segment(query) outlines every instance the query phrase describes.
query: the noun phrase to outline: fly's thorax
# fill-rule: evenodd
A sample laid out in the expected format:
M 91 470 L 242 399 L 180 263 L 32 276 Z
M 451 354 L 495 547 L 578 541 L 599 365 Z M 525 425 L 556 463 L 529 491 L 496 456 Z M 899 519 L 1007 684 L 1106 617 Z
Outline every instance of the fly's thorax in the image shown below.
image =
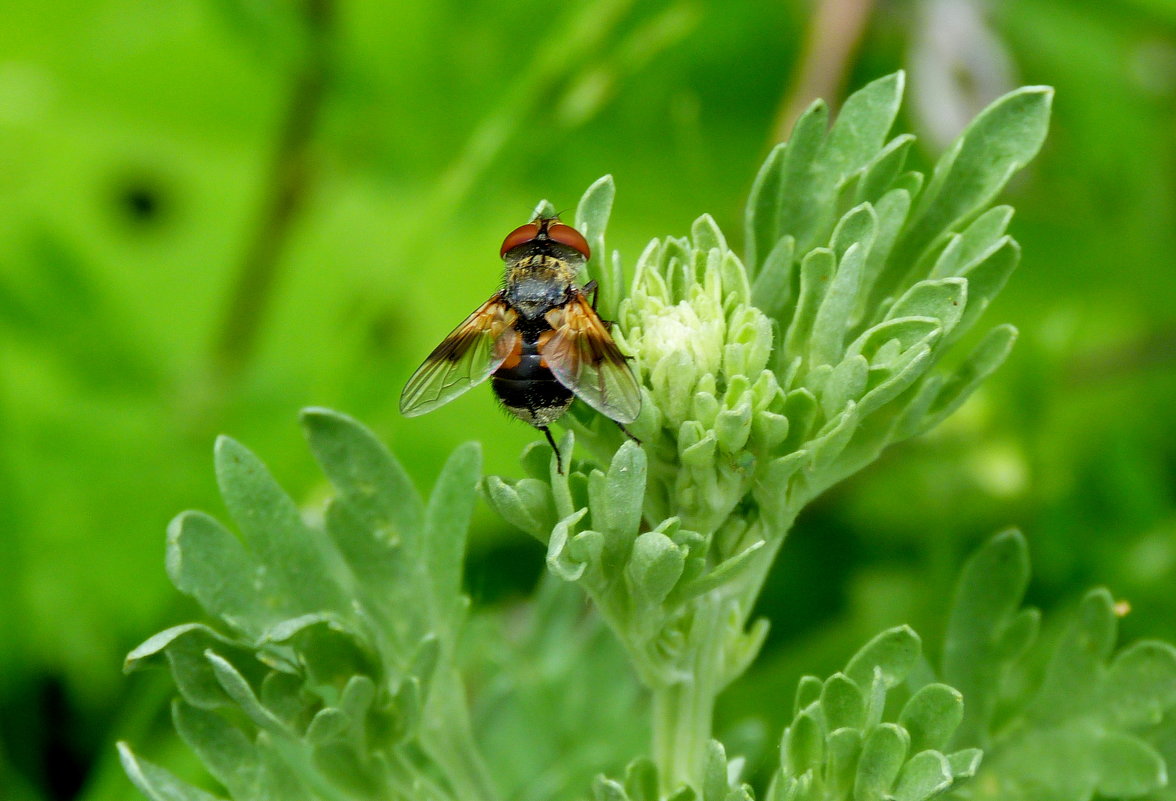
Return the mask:
M 505 280 L 505 293 L 507 302 L 525 317 L 532 319 L 539 317 L 552 308 L 566 303 L 577 272 L 584 260 L 582 256 L 576 259 L 566 258 L 548 253 L 534 253 L 507 260 Z

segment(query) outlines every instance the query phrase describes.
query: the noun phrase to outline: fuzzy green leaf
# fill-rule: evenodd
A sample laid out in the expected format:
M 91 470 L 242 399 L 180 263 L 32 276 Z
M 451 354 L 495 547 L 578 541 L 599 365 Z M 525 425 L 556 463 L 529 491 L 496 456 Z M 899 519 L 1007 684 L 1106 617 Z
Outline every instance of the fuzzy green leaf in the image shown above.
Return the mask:
M 327 409 L 309 408 L 302 412 L 302 424 L 313 454 L 343 502 L 351 506 L 366 525 L 383 532 L 384 539 L 398 539 L 404 544 L 419 540 L 424 518 L 424 506 L 414 485 L 400 464 L 372 433 L 350 417 Z M 415 553 L 414 546 L 408 544 L 408 550 Z
M 904 679 L 920 657 L 922 645 L 917 634 L 908 626 L 900 626 L 885 631 L 876 636 L 853 656 L 844 671 L 846 676 L 860 687 L 869 686 L 872 680 L 875 666 L 881 668 L 884 685 L 888 688 L 895 686 Z
M 657 531 L 648 531 L 636 537 L 627 571 L 634 594 L 651 604 L 660 604 L 671 591 L 681 575 L 684 567 L 685 557 L 681 549 L 666 535 Z
M 1029 572 L 1027 546 L 1018 531 L 1007 531 L 992 538 L 967 560 L 959 578 L 946 631 L 942 662 L 942 674 L 946 682 L 961 692 L 966 700 L 965 713 L 957 739 L 959 743 L 981 745 L 986 744 L 986 732 L 993 713 L 997 689 L 1007 667 L 996 648 L 996 639 L 1013 621 L 1027 587 Z
M 760 271 L 756 276 L 751 290 L 753 304 L 771 318 L 780 318 L 792 300 L 793 291 L 795 240 L 791 237 L 786 236 L 780 238 L 767 255 Z
M 124 669 L 129 672 L 158 662 L 160 655 L 165 657 L 181 695 L 190 703 L 201 708 L 212 709 L 231 703 L 204 655 L 210 649 L 231 659 L 238 669 L 247 672 L 252 680 L 261 680 L 262 670 L 253 653 L 242 644 L 232 640 L 205 626 L 198 624 L 185 624 L 158 633 L 133 650 L 127 657 Z
M 842 728 L 859 729 L 865 724 L 865 699 L 859 686 L 844 674 L 838 672 L 825 681 L 820 701 L 820 707 L 826 730 L 831 731 Z
M 810 367 L 826 364 L 835 364 L 839 362 L 843 353 L 848 320 L 856 303 L 869 245 L 856 240 L 845 251 L 815 314 L 810 335 L 810 345 L 808 357 Z
M 336 565 L 326 554 L 321 538 L 303 522 L 296 506 L 277 484 L 262 463 L 249 451 L 231 438 L 222 436 L 218 439 L 215 451 L 216 470 L 222 496 L 246 543 L 259 563 L 267 566 L 266 576 L 272 578 L 272 596 L 266 599 L 266 607 L 286 609 L 289 615 L 326 610 L 348 611 L 348 606 L 336 581 Z
M 854 801 L 880 801 L 889 793 L 905 761 L 910 739 L 902 728 L 894 724 L 885 723 L 876 727 L 865 740 L 858 764 L 853 797 Z
M 254 637 L 270 622 L 265 612 L 275 594 L 265 580 L 265 574 L 237 538 L 214 519 L 202 513 L 189 511 L 178 515 L 168 526 L 167 565 L 168 574 L 176 588 L 197 600 L 208 614 L 230 622 Z
M 841 108 L 829 135 L 826 155 L 831 173 L 836 176 L 838 182 L 867 164 L 881 148 L 898 112 L 905 86 L 905 74 L 899 71 L 875 80 L 849 96 Z
M 782 744 L 782 763 L 785 776 L 798 776 L 821 765 L 825 760 L 824 737 L 821 725 L 811 713 L 804 711 L 799 714 L 785 731 Z
M 455 450 L 447 461 L 438 478 L 426 510 L 424 530 L 424 564 L 432 584 L 432 604 L 434 619 L 440 626 L 453 627 L 461 605 L 461 579 L 467 532 L 475 498 L 475 491 L 481 474 L 481 447 L 476 443 L 466 443 Z
M 911 749 L 916 752 L 932 749 L 942 749 L 947 743 L 963 718 L 964 700 L 960 692 L 945 684 L 928 684 L 919 689 L 905 704 L 898 721 L 911 736 Z
M 1012 325 L 1001 325 L 993 329 L 976 347 L 961 366 L 943 383 L 919 425 L 919 431 L 925 431 L 934 427 L 959 407 L 983 381 L 1002 364 L 1010 352 L 1017 336 L 1017 331 Z
M 659 801 L 658 788 L 658 774 L 656 766 L 648 759 L 643 757 L 634 760 L 626 767 L 624 784 L 626 795 L 630 801 Z
M 1031 160 L 1042 146 L 1048 126 L 1053 91 L 1046 87 L 1023 87 L 997 100 L 972 121 L 936 166 L 930 182 L 913 215 L 914 221 L 899 246 L 896 256 L 897 263 L 914 264 L 920 254 L 944 231 L 988 203 L 1004 186 L 1011 176 Z
M 260 798 L 264 778 L 253 743 L 237 728 L 231 724 L 222 715 L 197 708 L 178 700 L 172 705 L 172 717 L 178 733 L 200 758 L 204 765 L 217 780 L 229 790 L 231 796 L 236 799 Z
M 146 796 L 153 801 L 224 801 L 219 798 L 184 782 L 169 772 L 135 755 L 126 743 L 120 742 L 118 746 L 120 761 L 125 772 L 135 786 Z
M 627 440 L 618 449 L 609 466 L 607 475 L 603 475 L 595 482 L 590 479 L 589 488 L 593 527 L 618 540 L 631 540 L 636 533 L 641 517 L 646 478 L 646 455 L 644 450 L 631 440 Z
M 936 751 L 924 751 L 914 755 L 903 767 L 898 779 L 893 795 L 894 801 L 924 801 L 941 793 L 952 786 L 953 776 L 950 763 L 944 755 Z

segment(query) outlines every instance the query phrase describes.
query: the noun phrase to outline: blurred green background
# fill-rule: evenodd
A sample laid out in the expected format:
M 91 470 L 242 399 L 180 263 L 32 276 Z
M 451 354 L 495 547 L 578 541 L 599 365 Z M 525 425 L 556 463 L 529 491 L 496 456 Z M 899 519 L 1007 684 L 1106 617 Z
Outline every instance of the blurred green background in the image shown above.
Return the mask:
M 1011 359 L 986 389 L 938 432 L 896 450 L 810 508 L 787 544 L 761 604 L 774 629 L 759 665 L 723 698 L 718 722 L 733 743 L 779 729 L 799 673 L 831 670 L 878 628 L 909 620 L 933 640 L 958 563 L 981 538 L 1008 524 L 1025 529 L 1035 558 L 1031 602 L 1060 610 L 1095 582 L 1131 603 L 1126 635 L 1176 637 L 1176 3 L 1169 0 L 837 0 L 742 3 L 648 0 L 385 3 L 360 0 L 0 1 L 0 798 L 137 798 L 117 767 L 112 742 L 125 736 L 163 763 L 184 759 L 167 726 L 165 675 L 121 676 L 122 656 L 150 633 L 198 614 L 170 588 L 163 567 L 166 522 L 189 506 L 222 514 L 211 466 L 212 437 L 226 431 L 251 446 L 299 499 L 324 491 L 295 421 L 301 406 L 331 405 L 372 425 L 425 487 L 455 443 L 481 438 L 488 472 L 515 474 L 517 453 L 536 433 L 504 416 L 480 390 L 423 419 L 403 420 L 395 409 L 402 382 L 421 359 L 499 281 L 498 243 L 543 198 L 571 210 L 590 181 L 612 172 L 619 188 L 609 239 L 631 265 L 649 237 L 686 232 L 693 217 L 707 211 L 739 243 L 742 205 L 757 166 L 797 108 L 818 92 L 836 103 L 848 89 L 901 67 L 908 69 L 908 102 L 898 128 L 920 133 L 924 160 L 932 161 L 968 117 L 1001 92 L 1027 82 L 1057 87 L 1053 128 L 1043 153 L 1007 192 L 1024 261 L 988 319 L 1016 323 L 1023 335 Z M 487 609 L 529 594 L 543 563 L 540 548 L 481 509 L 476 519 L 467 582 L 476 605 Z

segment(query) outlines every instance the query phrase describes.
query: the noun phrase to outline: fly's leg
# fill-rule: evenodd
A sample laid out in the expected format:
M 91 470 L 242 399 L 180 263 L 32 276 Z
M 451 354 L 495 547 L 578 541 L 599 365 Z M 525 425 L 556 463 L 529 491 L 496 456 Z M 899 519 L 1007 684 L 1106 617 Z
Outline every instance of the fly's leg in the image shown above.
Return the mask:
M 594 279 L 588 282 L 582 289 L 583 293 L 591 295 L 591 307 L 595 312 L 596 310 L 599 286 L 597 281 Z
M 552 448 L 556 458 L 557 464 L 557 472 L 561 475 L 565 474 L 562 467 L 562 457 L 558 447 L 548 427 L 546 426 L 539 426 L 538 428 L 543 432 L 547 440 Z
M 631 440 L 639 446 L 643 444 L 641 440 L 634 435 L 621 423 L 614 420 L 613 421 L 622 432 Z

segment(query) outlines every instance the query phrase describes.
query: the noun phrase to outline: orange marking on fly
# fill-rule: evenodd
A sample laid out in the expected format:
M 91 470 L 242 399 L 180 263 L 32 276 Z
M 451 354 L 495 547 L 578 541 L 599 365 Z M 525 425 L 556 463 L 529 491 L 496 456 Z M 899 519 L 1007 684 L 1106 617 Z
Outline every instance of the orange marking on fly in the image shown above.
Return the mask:
M 562 417 L 575 398 L 623 426 L 636 420 L 641 410 L 642 392 L 629 364 L 612 339 L 608 325 L 600 320 L 584 289 L 576 284 L 576 274 L 591 255 L 587 240 L 579 231 L 553 217 L 539 217 L 511 231 L 503 241 L 499 253 L 504 262 L 504 286 L 455 328 L 410 377 L 401 394 L 400 411 L 407 416 L 417 416 L 444 405 L 492 377 L 492 388 L 507 411 L 543 432 L 555 452 L 557 471 L 563 472 L 559 451 L 548 427 Z M 537 353 L 539 364 L 523 366 L 523 353 Z M 533 346 L 525 344 L 533 336 Z
M 513 346 L 502 363 L 500 367 L 504 369 L 512 369 L 518 366 L 521 362 L 522 348 L 522 337 L 514 337 L 509 341 L 513 342 Z
M 544 348 L 555 334 L 555 330 L 547 330 L 540 334 L 537 341 L 537 347 L 540 357 L 540 368 L 548 369 L 548 365 L 543 352 Z

